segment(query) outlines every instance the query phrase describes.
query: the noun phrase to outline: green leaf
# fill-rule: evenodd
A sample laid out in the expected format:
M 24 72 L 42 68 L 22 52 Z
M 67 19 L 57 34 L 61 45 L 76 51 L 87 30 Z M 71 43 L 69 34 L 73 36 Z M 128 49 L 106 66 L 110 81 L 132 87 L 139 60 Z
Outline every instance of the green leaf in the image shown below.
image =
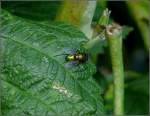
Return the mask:
M 129 33 L 133 31 L 133 28 L 128 26 L 123 26 L 122 31 L 122 38 L 125 39 L 129 34 Z
M 2 99 L 2 114 L 6 116 L 49 116 L 53 115 L 58 116 L 67 115 L 71 116 L 84 115 L 98 115 L 103 114 L 103 106 L 101 96 L 101 90 L 97 84 L 92 78 L 93 73 L 95 73 L 95 67 L 90 58 L 86 63 L 75 66 L 70 67 L 72 68 L 65 67 L 65 56 L 60 54 L 63 54 L 66 47 L 70 49 L 77 49 L 85 51 L 81 46 L 87 39 L 84 34 L 79 31 L 73 26 L 62 23 L 52 23 L 48 26 L 43 24 L 38 24 L 32 21 L 16 17 L 4 11 L 3 10 L 1 15 L 2 21 L 2 26 L 0 29 L 4 50 L 3 57 L 2 74 L 2 92 L 3 90 Z
M 3 3 L 2 8 L 5 9 L 10 12 L 17 16 L 25 18 L 30 19 L 37 21 L 45 21 L 54 20 L 57 14 L 57 12 L 59 8 L 61 5 L 61 1 L 4 1 L 3 0 L 2 5 Z
M 95 11 L 93 19 L 93 21 L 98 21 L 100 16 L 101 16 L 103 12 L 106 7 L 107 1 L 105 0 L 97 0 L 96 8 Z

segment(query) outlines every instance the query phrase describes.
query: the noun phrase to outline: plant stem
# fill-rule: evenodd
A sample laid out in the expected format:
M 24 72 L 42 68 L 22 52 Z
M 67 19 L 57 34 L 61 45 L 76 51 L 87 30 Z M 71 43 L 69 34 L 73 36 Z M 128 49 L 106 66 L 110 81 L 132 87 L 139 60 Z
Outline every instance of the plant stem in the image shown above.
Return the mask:
M 113 80 L 114 88 L 114 115 L 116 116 L 125 114 L 124 113 L 124 74 L 123 65 L 122 48 L 122 30 L 120 26 L 116 24 L 112 24 L 112 25 L 107 26 L 106 31 L 106 36 L 108 40 L 108 42 L 110 53 L 112 65 L 113 74 L 114 82 Z
M 95 46 L 96 43 L 101 42 L 101 38 L 98 36 L 102 35 L 102 29 L 98 28 L 97 29 L 95 25 L 95 28 L 93 30 L 93 36 L 95 32 L 96 33 L 97 33 L 99 34 L 95 37 L 90 39 L 84 46 L 86 49 L 90 49 Z M 99 20 L 98 25 L 104 25 L 104 26 L 108 25 L 109 18 L 111 11 L 106 8 L 103 12 L 103 13 Z
M 92 32 L 91 25 L 95 10 L 96 6 L 96 0 L 92 1 L 89 0 L 83 13 L 83 15 L 81 19 L 80 28 L 82 32 L 84 32 L 87 37 L 90 38 L 92 37 Z
M 62 4 L 61 8 L 60 8 L 56 18 L 56 20 L 67 22 L 74 25 L 79 26 L 80 24 L 81 17 L 83 13 L 85 8 L 86 8 L 87 1 L 76 1 L 64 0 L 62 3 Z
M 96 6 L 96 0 L 92 1 L 84 0 L 67 0 L 63 1 L 62 7 L 60 9 L 56 18 L 56 20 L 63 21 L 74 25 L 79 27 L 82 32 L 89 38 L 91 37 L 92 33 L 91 28 L 91 24 L 94 13 Z

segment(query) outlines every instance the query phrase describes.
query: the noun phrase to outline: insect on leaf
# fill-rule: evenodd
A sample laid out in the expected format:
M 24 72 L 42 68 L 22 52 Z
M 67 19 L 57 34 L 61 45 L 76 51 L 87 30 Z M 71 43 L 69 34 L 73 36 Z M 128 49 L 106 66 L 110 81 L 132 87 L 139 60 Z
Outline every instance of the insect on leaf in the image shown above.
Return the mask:
M 56 57 L 57 54 L 62 54 L 65 47 L 72 49 L 77 48 L 82 49 L 81 45 L 88 40 L 84 35 L 74 27 L 63 23 L 53 23 L 49 24 L 49 26 L 20 18 L 14 16 L 3 10 L 1 16 L 2 20 L 2 27 L 0 28 L 1 36 L 1 41 L 3 44 L 4 49 L 3 56 L 3 62 L 1 74 L 2 76 L 2 92 L 3 90 L 2 99 L 2 114 L 6 116 L 50 116 L 55 115 L 59 116 L 66 115 L 72 116 L 87 115 L 98 115 L 103 114 L 103 106 L 102 101 L 100 96 L 101 90 L 97 84 L 92 78 L 93 73 L 95 73 L 95 67 L 90 59 L 82 65 L 81 65 L 67 69 L 64 62 L 65 60 L 63 55 Z M 85 70 L 80 71 L 80 67 L 86 67 Z

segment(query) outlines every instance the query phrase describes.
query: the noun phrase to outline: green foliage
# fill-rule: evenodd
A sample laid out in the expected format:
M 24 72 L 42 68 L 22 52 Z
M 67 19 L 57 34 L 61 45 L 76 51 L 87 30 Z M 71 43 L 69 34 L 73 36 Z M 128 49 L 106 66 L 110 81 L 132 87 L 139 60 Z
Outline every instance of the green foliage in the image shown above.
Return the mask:
M 111 11 L 109 23 L 115 22 L 120 24 L 131 25 L 129 26 L 123 26 L 122 34 L 123 42 L 124 52 L 123 50 L 125 73 L 125 115 L 144 115 L 148 114 L 149 99 L 148 90 L 148 63 L 144 61 L 148 55 L 144 50 L 141 43 L 143 40 L 148 49 L 148 36 L 149 4 L 149 0 L 134 0 L 118 2 L 102 0 L 98 0 L 96 1 L 90 1 L 88 5 L 86 1 L 78 1 L 79 5 L 73 6 L 75 5 L 68 4 L 67 15 L 65 11 L 62 14 L 62 8 L 65 7 L 63 1 L 12 1 L 2 1 L 1 7 L 7 11 L 2 11 L 1 18 L 2 20 L 0 30 L 1 33 L 0 38 L 0 62 L 2 95 L 2 105 L 1 109 L 4 116 L 33 116 L 70 115 L 68 116 L 75 115 L 94 116 L 104 114 L 104 108 L 108 115 L 112 115 L 114 107 L 113 104 L 114 99 L 113 96 L 113 76 L 111 70 L 110 60 L 111 61 L 107 46 L 108 46 L 107 39 L 105 36 L 105 30 L 101 29 L 96 30 L 96 36 L 92 35 L 92 31 L 87 32 L 86 36 L 81 32 L 85 31 L 80 27 L 82 22 L 84 29 L 91 30 L 91 23 L 96 22 L 98 23 L 100 18 L 102 18 L 102 14 L 106 7 Z M 65 52 L 66 48 L 71 50 L 78 49 L 82 51 L 90 53 L 90 57 L 87 63 L 77 66 L 66 67 L 65 55 L 61 55 Z M 78 24 L 78 27 L 74 27 L 65 23 L 55 22 L 50 22 L 56 20 L 59 15 L 65 15 Z M 104 107 L 102 102 L 101 95 L 104 99 Z M 97 6 L 94 13 L 94 6 Z M 139 53 L 139 49 L 143 51 Z M 70 24 L 75 25 L 75 22 Z M 84 2 L 87 4 L 80 4 Z M 95 4 L 89 4 L 93 2 Z M 79 31 L 79 26 L 81 31 Z
M 125 96 L 125 113 L 127 114 L 136 115 L 143 114 L 141 115 L 146 115 L 149 110 L 148 105 L 149 107 L 149 95 L 148 91 L 149 87 L 148 76 L 144 76 L 144 77 L 141 78 L 141 77 L 137 79 L 129 80 L 131 81 L 126 83 Z
M 128 26 L 123 26 L 122 31 L 122 38 L 125 39 L 129 34 L 129 33 L 133 31 L 133 28 Z
M 98 115 L 103 114 L 103 107 L 102 100 L 100 96 L 101 92 L 99 91 L 101 90 L 97 84 L 92 78 L 93 73 L 95 72 L 95 68 L 94 64 L 90 60 L 86 63 L 78 66 L 72 66 L 71 68 L 65 67 L 65 56 L 60 54 L 63 54 L 66 46 L 70 49 L 77 49 L 84 50 L 81 45 L 88 40 L 87 39 L 82 32 L 78 31 L 75 27 L 62 23 L 52 23 L 48 25 L 44 24 L 36 23 L 33 21 L 28 20 L 17 17 L 14 16 L 3 10 L 1 15 L 2 21 L 2 26 L 0 29 L 4 50 L 3 55 L 4 59 L 2 67 L 2 92 L 3 90 L 2 99 L 2 111 L 3 115 L 8 116 L 40 116 L 63 115 Z
M 149 7 L 150 1 L 146 0 L 145 1 L 137 0 L 136 2 L 133 0 L 129 1 L 126 1 L 127 6 L 130 14 L 130 17 L 131 15 L 139 31 L 141 38 L 142 36 L 143 42 L 144 44 L 146 49 L 148 50 L 149 48 L 149 30 L 148 32 L 149 28 L 148 26 L 149 24 Z M 138 16 L 137 14 L 138 12 Z
M 99 53 L 104 53 L 104 48 L 106 48 L 108 46 L 107 39 L 105 36 L 105 31 L 102 32 L 98 34 L 100 35 L 96 35 L 98 36 L 90 40 L 89 41 L 86 45 L 85 47 L 89 49 L 89 52 L 93 55 L 97 55 Z M 125 39 L 130 33 L 131 32 L 133 31 L 133 28 L 128 26 L 123 26 L 122 29 L 122 39 Z
M 33 1 L 11 1 L 13 2 L 9 1 L 4 1 L 6 2 L 3 2 L 2 8 L 3 8 L 12 13 L 15 15 L 25 18 L 30 19 L 37 21 L 45 21 L 54 20 L 57 14 L 57 12 L 60 6 L 61 6 L 61 2 L 59 1 L 35 1 L 37 2 Z M 51 11 L 53 12 L 50 12 Z
M 106 8 L 106 0 L 97 0 L 96 8 L 95 11 L 93 19 L 93 21 L 96 21 L 97 22 L 102 15 L 103 12 Z

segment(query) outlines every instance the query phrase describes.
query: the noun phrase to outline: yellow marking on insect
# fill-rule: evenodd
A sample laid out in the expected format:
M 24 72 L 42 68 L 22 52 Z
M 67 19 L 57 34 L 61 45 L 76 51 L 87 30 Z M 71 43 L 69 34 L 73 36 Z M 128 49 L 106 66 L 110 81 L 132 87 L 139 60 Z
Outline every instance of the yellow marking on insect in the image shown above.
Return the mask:
M 80 53 L 78 56 L 79 59 L 82 59 L 83 57 L 82 53 L 81 55 Z
M 69 55 L 68 58 L 68 60 L 74 60 L 74 55 Z

